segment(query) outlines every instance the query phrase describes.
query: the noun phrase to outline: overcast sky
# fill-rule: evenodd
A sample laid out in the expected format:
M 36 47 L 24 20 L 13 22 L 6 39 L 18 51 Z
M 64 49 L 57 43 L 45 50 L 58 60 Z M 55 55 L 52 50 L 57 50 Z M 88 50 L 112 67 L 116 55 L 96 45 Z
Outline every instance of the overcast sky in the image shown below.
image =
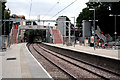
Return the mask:
M 72 2 L 76 0 L 32 0 L 32 6 L 30 19 L 37 19 L 38 17 L 38 15 L 40 15 L 40 19 L 49 19 L 56 14 L 61 10 L 71 3 Z M 7 0 L 7 5 L 6 3 L 7 8 L 9 8 L 10 9 L 12 14 L 23 15 L 25 15 L 26 19 L 29 19 L 30 6 L 31 0 Z M 76 18 L 82 10 L 82 9 L 86 7 L 86 4 L 84 4 L 90 0 L 77 0 L 76 2 L 69 7 L 53 18 L 51 19 L 55 19 L 59 16 L 68 16 L 70 18 L 75 16 Z

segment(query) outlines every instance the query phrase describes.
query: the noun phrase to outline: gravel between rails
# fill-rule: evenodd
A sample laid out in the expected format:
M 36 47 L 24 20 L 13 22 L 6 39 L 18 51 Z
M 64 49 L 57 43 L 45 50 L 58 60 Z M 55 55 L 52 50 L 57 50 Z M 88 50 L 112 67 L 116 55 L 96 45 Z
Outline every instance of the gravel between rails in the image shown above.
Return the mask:
M 83 78 L 82 79 L 88 78 L 93 79 L 101 79 L 101 78 L 87 71 L 75 66 L 76 65 L 73 65 L 61 59 L 57 58 L 57 57 L 52 55 L 47 52 L 46 52 L 38 47 L 39 46 L 35 46 L 35 48 L 39 51 L 41 52 L 39 53 L 45 53 L 42 55 L 44 55 L 53 61 L 55 61 L 53 62 L 67 70 L 70 74 L 71 73 L 79 79 Z
M 52 77 L 54 80 L 63 79 L 67 79 L 72 80 L 70 76 L 67 75 L 62 71 L 58 68 L 56 67 L 44 58 L 35 51 L 32 46 L 34 44 L 29 44 L 28 47 L 31 53 L 38 61 L 46 70 Z
M 40 47 L 54 55 L 59 57 L 65 60 L 67 60 L 72 63 L 74 63 L 79 66 L 80 65 L 82 67 L 86 68 L 86 69 L 98 74 L 99 75 L 100 75 L 106 78 L 107 79 L 111 79 L 109 78 L 113 79 L 112 78 L 116 79 L 120 79 L 120 77 L 112 73 L 106 72 L 108 71 L 101 70 L 95 67 L 88 65 L 76 60 L 69 58 L 59 54 L 55 54 L 57 53 L 51 51 L 44 48 L 39 45 L 38 46 Z

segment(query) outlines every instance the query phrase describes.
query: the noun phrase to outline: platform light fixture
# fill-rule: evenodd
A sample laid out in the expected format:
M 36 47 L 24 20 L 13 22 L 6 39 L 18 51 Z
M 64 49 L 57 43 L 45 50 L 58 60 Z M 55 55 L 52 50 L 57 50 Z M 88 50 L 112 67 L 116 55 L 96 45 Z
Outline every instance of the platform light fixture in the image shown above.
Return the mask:
M 75 17 L 70 17 L 74 19 L 74 48 L 75 46 L 75 37 L 76 39 L 75 34 Z
M 88 9 L 94 11 L 94 22 L 93 20 L 94 26 L 94 35 L 93 33 L 94 37 L 94 51 L 95 49 L 95 8 L 93 9 Z
M 119 16 L 120 16 L 120 15 L 115 15 L 111 14 L 108 16 L 114 16 L 115 18 L 115 33 L 114 31 L 115 39 L 115 50 L 116 48 L 117 38 L 116 40 L 117 36 L 116 25 L 116 17 Z

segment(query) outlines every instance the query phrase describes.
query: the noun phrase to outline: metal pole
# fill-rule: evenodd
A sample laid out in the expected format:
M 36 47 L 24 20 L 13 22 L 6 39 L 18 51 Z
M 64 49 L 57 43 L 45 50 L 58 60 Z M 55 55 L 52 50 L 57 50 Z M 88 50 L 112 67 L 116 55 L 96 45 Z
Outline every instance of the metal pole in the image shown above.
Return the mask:
M 18 25 L 18 31 L 17 40 L 17 44 L 19 44 L 19 38 L 20 30 Z
M 70 35 L 71 34 L 70 27 L 70 21 L 69 24 L 69 45 L 71 40 Z
M 43 22 L 43 27 L 44 25 L 44 20 Z
M 50 44 L 50 23 L 48 23 L 48 41 Z M 43 25 L 44 27 L 44 24 Z
M 13 45 L 13 39 L 14 41 L 13 37 L 14 34 L 13 31 L 14 26 L 13 28 L 14 24 L 13 22 L 12 25 L 12 31 L 11 29 L 12 33 L 12 36 L 11 41 Z
M 6 26 L 5 28 L 6 24 L 5 22 L 6 22 L 5 20 L 4 23 L 4 36 L 6 33 Z M 4 21 L 6 17 L 5 16 L 6 14 L 4 9 Z
M 114 15 L 110 14 L 109 16 L 114 16 L 115 18 L 115 34 L 114 32 L 115 36 L 115 49 L 116 49 L 117 37 L 116 25 L 116 21 L 117 21 L 116 17 L 119 16 L 120 16 L 120 15 Z
M 95 49 L 95 8 L 94 10 L 94 51 Z
M 9 41 L 10 37 L 9 39 L 10 33 L 10 19 L 9 22 L 9 29 L 8 33 L 9 31 L 8 38 L 8 43 L 10 46 L 10 39 Z
M 2 34 L 2 2 L 0 0 L 0 21 L 1 19 L 0 24 L 0 37 Z
M 46 32 L 46 38 L 45 42 L 47 42 L 47 29 L 45 30 Z
M 75 34 L 75 16 L 74 19 L 74 48 L 75 46 L 75 37 L 76 39 Z
M 116 27 L 116 16 L 118 15 L 115 15 L 115 34 L 114 32 L 115 36 L 115 50 L 116 48 L 116 34 L 117 36 Z
M 63 23 L 63 46 L 64 44 L 64 21 Z
M 40 15 L 38 15 L 38 20 L 40 26 Z

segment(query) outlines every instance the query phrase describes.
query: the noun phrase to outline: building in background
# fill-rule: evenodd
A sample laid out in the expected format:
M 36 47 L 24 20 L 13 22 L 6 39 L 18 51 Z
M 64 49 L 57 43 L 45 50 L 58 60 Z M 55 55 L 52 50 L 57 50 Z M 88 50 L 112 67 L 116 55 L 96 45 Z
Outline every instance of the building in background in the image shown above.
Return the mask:
M 83 23 L 82 22 L 83 30 L 83 38 L 86 39 L 90 38 L 91 34 L 91 31 L 90 27 L 91 25 L 89 21 L 84 20 L 82 21 Z
M 64 17 L 60 16 L 59 18 L 58 16 L 57 22 L 58 20 L 57 25 L 57 26 L 61 34 L 62 35 L 66 36 L 66 24 L 65 20 L 66 22 L 66 17 Z
M 82 34 L 83 38 L 81 38 L 81 41 L 85 43 L 83 44 L 86 46 L 88 46 L 89 42 L 88 44 L 89 40 L 90 36 L 91 38 L 91 30 L 90 26 L 91 26 L 90 22 L 86 20 L 81 21 L 83 22 L 82 25 L 83 29 L 82 30 Z

